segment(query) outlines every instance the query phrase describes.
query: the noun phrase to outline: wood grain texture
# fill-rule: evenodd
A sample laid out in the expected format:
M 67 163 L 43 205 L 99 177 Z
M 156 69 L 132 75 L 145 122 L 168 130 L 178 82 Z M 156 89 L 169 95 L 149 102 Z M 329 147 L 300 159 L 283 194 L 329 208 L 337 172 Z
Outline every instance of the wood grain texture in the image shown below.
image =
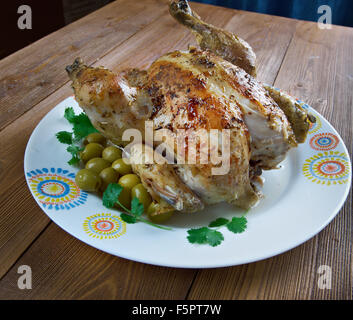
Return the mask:
M 0 142 L 0 197 L 1 201 L 0 210 L 0 224 L 1 228 L 0 243 L 0 279 L 4 274 L 38 235 L 47 225 L 49 221 L 32 197 L 25 181 L 23 166 L 23 161 L 26 145 L 31 133 L 41 118 L 54 106 L 64 99 L 62 98 L 71 94 L 71 89 L 67 85 L 51 95 L 33 108 L 33 113 L 28 112 L 0 132 L 1 141 Z
M 87 16 L 41 39 L 29 46 L 0 61 L 0 130 L 38 103 L 67 81 L 67 76 L 63 67 L 71 62 L 79 53 L 90 65 L 98 58 L 128 38 L 167 11 L 164 1 L 160 0 L 128 1 L 118 0 Z
M 352 299 L 352 195 L 350 194 L 343 208 L 331 224 L 311 240 L 303 245 L 277 257 L 256 263 L 224 269 L 200 271 L 190 292 L 189 298 L 221 299 Z M 335 27 L 331 30 L 320 30 L 315 23 L 299 22 L 295 33 L 275 82 L 275 86 L 286 90 L 293 95 L 308 103 L 328 119 L 341 135 L 352 156 L 352 138 L 353 100 L 352 85 L 353 65 L 352 60 L 353 30 L 349 28 Z M 318 269 L 320 265 L 329 265 L 332 270 L 332 290 L 323 290 L 318 287 Z M 212 286 L 212 290 L 207 289 Z
M 40 211 L 28 188 L 24 177 L 22 177 L 15 183 L 1 196 L 0 204 L 1 212 L 0 235 L 0 278 L 1 278 L 27 247 L 48 224 L 50 220 L 47 216 L 43 215 Z
M 195 270 L 179 269 L 159 267 L 130 261 L 104 253 L 79 241 L 55 225 L 51 223 L 41 236 L 21 258 L 1 281 L 0 286 L 0 299 L 183 299 L 191 283 Z M 31 265 L 33 280 L 33 290 L 19 290 L 17 286 L 18 275 L 17 270 L 20 265 Z
M 37 43 L 18 52 L 14 56 L 24 59 L 31 51 L 30 68 L 39 68 L 30 77 L 30 82 L 6 82 L 10 87 L 0 87 L 0 128 L 0 190 L 0 298 L 25 299 L 59 298 L 64 299 L 184 299 L 285 299 L 352 298 L 352 203 L 351 194 L 343 210 L 323 232 L 303 245 L 282 255 L 256 263 L 229 268 L 213 269 L 199 271 L 156 267 L 120 259 L 101 252 L 70 236 L 50 222 L 29 194 L 23 175 L 23 157 L 26 144 L 31 133 L 41 118 L 58 103 L 72 93 L 63 68 L 79 54 L 87 63 L 95 66 L 102 65 L 116 71 L 131 67 L 146 67 L 163 53 L 177 49 L 185 49 L 189 43 L 195 43 L 189 31 L 176 23 L 165 11 L 166 1 L 158 0 L 131 1 L 121 0 L 48 37 L 59 43 L 59 48 L 66 48 L 78 41 L 77 49 L 72 53 L 63 49 L 59 57 L 48 62 L 45 51 Z M 253 46 L 258 58 L 258 78 L 267 83 L 273 83 L 306 101 L 324 115 L 339 131 L 352 153 L 352 142 L 353 96 L 351 91 L 353 75 L 352 51 L 353 29 L 336 27 L 331 30 L 319 31 L 316 24 L 192 3 L 193 7 L 206 21 L 235 33 L 247 40 Z M 17 267 L 22 264 L 32 265 L 34 278 L 32 290 L 27 292 L 17 289 Z M 317 269 L 320 264 L 331 265 L 333 272 L 332 290 L 321 290 L 316 286 L 318 278 Z M 5 66 L 13 80 L 20 79 L 23 74 L 17 60 L 0 61 L 0 66 Z M 91 30 L 94 41 L 78 40 L 77 32 L 85 33 Z M 43 77 L 51 80 L 51 86 L 36 86 Z M 116 27 L 122 28 L 124 35 L 117 41 Z M 120 11 L 126 13 L 117 20 Z M 5 108 L 10 111 L 3 116 Z M 104 22 L 108 30 L 104 32 Z

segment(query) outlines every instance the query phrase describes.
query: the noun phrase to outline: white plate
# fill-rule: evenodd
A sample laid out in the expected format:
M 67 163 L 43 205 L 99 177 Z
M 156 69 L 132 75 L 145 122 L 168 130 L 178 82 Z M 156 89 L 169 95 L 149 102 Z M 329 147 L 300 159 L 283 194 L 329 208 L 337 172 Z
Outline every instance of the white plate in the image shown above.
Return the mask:
M 68 97 L 46 115 L 34 130 L 26 148 L 24 165 L 27 182 L 34 198 L 42 209 L 56 224 L 75 237 L 94 247 L 114 255 L 136 261 L 163 266 L 193 268 L 204 268 L 230 266 L 253 262 L 279 254 L 300 245 L 321 231 L 338 213 L 348 194 L 351 181 L 351 164 L 347 150 L 341 138 L 332 126 L 318 113 L 310 109 L 317 119 L 316 123 L 311 129 L 306 142 L 297 148 L 290 151 L 281 169 L 264 172 L 265 182 L 263 192 L 265 196 L 257 207 L 247 213 L 248 222 L 246 232 L 239 234 L 233 234 L 224 227 L 220 229 L 225 239 L 218 247 L 190 244 L 187 239 L 187 230 L 193 227 L 207 226 L 209 222 L 219 217 L 229 218 L 242 215 L 244 212 L 224 204 L 210 207 L 200 213 L 175 215 L 168 224 L 174 229 L 170 231 L 161 230 L 142 223 L 127 224 L 120 219 L 118 211 L 108 209 L 102 205 L 102 200 L 98 196 L 80 191 L 73 180 L 78 169 L 68 165 L 69 155 L 65 150 L 66 146 L 57 141 L 55 134 L 63 130 L 72 131 L 71 127 L 63 116 L 66 107 L 73 107 L 78 114 L 81 110 L 73 97 Z

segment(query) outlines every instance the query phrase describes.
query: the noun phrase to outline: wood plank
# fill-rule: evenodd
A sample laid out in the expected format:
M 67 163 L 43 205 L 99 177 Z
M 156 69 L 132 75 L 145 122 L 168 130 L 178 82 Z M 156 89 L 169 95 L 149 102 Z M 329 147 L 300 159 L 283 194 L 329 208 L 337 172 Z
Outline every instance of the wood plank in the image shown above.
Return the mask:
M 165 2 L 161 0 L 130 1 L 118 0 L 75 22 L 41 39 L 29 46 L 15 53 L 0 61 L 0 130 L 38 103 L 67 81 L 67 76 L 63 67 L 72 61 L 78 55 L 82 55 L 89 64 L 118 45 L 158 17 L 167 12 L 167 8 Z
M 0 282 L 0 299 L 109 299 L 183 299 L 192 281 L 195 270 L 167 268 L 138 263 L 112 256 L 87 245 L 79 241 L 52 223 L 29 249 L 4 278 Z M 20 290 L 17 285 L 17 281 L 20 276 L 17 272 L 19 265 L 27 265 L 31 267 L 33 281 L 31 290 Z
M 4 275 L 13 263 L 23 252 L 26 247 L 36 239 L 37 235 L 49 224 L 50 219 L 42 213 L 29 191 L 24 177 L 21 177 L 17 183 L 7 190 L 5 194 L 1 197 L 0 204 L 1 212 L 0 235 L 0 278 Z
M 295 31 L 297 22 L 296 20 L 280 17 L 276 17 L 269 15 L 247 12 L 247 13 L 235 11 L 236 13 L 232 19 L 227 23 L 225 27 L 227 30 L 239 35 L 245 39 L 252 47 L 257 57 L 257 79 L 263 82 L 271 84 L 273 83 L 279 70 L 288 47 Z
M 257 53 L 260 61 L 268 61 L 275 51 L 278 58 L 272 60 L 274 64 L 270 66 L 260 66 L 259 76 L 269 82 L 273 82 L 285 53 L 286 48 L 295 29 L 296 21 L 278 18 L 280 29 L 272 24 L 273 18 L 263 15 L 264 23 L 270 27 L 264 31 L 257 14 L 241 12 L 215 7 L 210 10 L 208 6 L 198 6 L 197 11 L 207 21 L 234 32 L 245 38 L 249 36 L 258 48 Z M 103 65 L 114 70 L 123 69 L 127 67 L 145 67 L 162 53 L 177 49 L 185 49 L 189 43 L 194 43 L 193 39 L 188 30 L 180 26 L 170 16 L 165 16 L 147 27 L 97 61 L 94 65 Z M 25 146 L 30 135 L 36 124 L 49 110 L 63 99 L 72 94 L 68 83 L 34 107 L 31 111 L 26 113 L 3 130 L 0 134 L 0 150 L 4 151 L 0 158 L 4 170 L 0 170 L 0 196 L 2 197 L 11 184 L 23 176 L 23 166 L 22 162 Z M 18 242 L 13 239 L 14 234 L 5 232 L 4 238 L 13 240 L 13 246 L 19 246 L 24 251 L 31 242 Z M 17 258 L 19 251 L 15 251 L 6 261 L 4 269 L 9 268 Z M 21 222 L 21 227 L 31 231 L 30 216 Z M 8 223 L 7 215 L 0 216 L 0 221 L 5 227 Z M 35 238 L 40 233 L 36 229 L 31 237 Z M 11 195 L 5 201 L 10 202 L 14 200 Z M 36 203 L 30 203 L 31 209 L 36 207 Z M 281 43 L 276 48 L 274 43 Z M 16 182 L 13 188 L 18 186 Z M 9 214 L 17 214 L 10 211 Z M 148 50 L 145 49 L 148 43 Z M 271 52 L 270 47 L 274 48 Z
M 0 143 L 0 150 L 2 150 L 0 157 L 0 219 L 1 232 L 0 239 L 0 279 L 38 235 L 48 224 L 49 220 L 39 207 L 32 197 L 25 181 L 23 169 L 23 160 L 25 148 L 30 135 L 40 118 L 44 116 L 50 109 L 61 101 L 66 96 L 71 95 L 71 90 L 68 85 L 51 95 L 36 106 L 34 113 L 28 112 L 3 130 L 0 134 L 4 139 Z
M 227 268 L 211 269 L 201 271 L 196 279 L 189 295 L 189 299 L 209 299 L 213 300 L 222 299 L 283 299 L 286 290 L 295 292 L 298 288 L 297 281 L 294 268 L 300 268 L 299 272 L 304 269 L 307 264 L 312 265 L 315 254 L 315 251 L 311 252 L 312 246 L 307 243 L 300 247 L 290 251 L 275 258 L 265 260 L 255 263 Z M 301 294 L 303 298 L 308 294 L 306 290 L 311 284 L 312 279 L 304 276 L 301 280 L 303 285 Z M 292 264 L 284 264 L 285 261 L 292 262 Z M 307 245 L 310 250 L 304 250 Z M 207 288 L 212 288 L 212 290 L 206 289 Z M 272 286 L 272 290 L 268 289 Z
M 332 223 L 314 238 L 297 248 L 279 256 L 256 263 L 224 269 L 202 271 L 198 275 L 189 296 L 190 299 L 215 299 L 219 298 L 226 299 L 352 299 L 352 195 L 350 194 L 342 210 Z M 331 30 L 320 30 L 315 23 L 299 22 L 296 32 L 290 45 L 275 83 L 277 87 L 283 88 L 299 98 L 306 101 L 326 117 L 342 136 L 349 150 L 352 155 L 352 126 L 353 112 L 351 107 L 353 103 L 352 85 L 353 67 L 352 55 L 353 45 L 353 28 L 335 27 Z M 329 265 L 332 269 L 332 290 L 322 290 L 317 286 L 319 265 Z

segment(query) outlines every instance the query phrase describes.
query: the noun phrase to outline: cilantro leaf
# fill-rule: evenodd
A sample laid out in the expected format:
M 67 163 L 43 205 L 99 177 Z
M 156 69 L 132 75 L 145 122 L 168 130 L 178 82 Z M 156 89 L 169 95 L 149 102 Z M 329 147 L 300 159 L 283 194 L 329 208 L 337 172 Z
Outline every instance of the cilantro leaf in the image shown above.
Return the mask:
M 76 114 L 75 116 L 74 109 L 71 107 L 67 107 L 65 110 L 64 116 L 68 121 L 68 122 L 73 124 L 75 120 Z
M 209 229 L 207 227 L 204 227 L 196 229 L 191 229 L 187 231 L 189 235 L 187 238 L 188 239 L 190 243 L 195 243 L 202 244 L 206 243 L 207 239 L 207 237 L 206 236 Z
M 215 246 L 219 245 L 224 239 L 224 238 L 221 232 L 214 230 L 212 230 L 207 227 L 203 227 L 201 228 L 195 229 L 191 229 L 187 231 L 189 235 L 187 238 L 188 239 L 190 243 L 207 244 L 208 244 L 214 247 Z
M 142 217 L 144 210 L 143 204 L 139 202 L 139 201 L 135 196 L 131 202 L 131 211 L 120 203 L 118 198 L 123 188 L 122 186 L 116 183 L 110 183 L 107 188 L 103 194 L 103 205 L 108 208 L 112 208 L 116 203 L 120 205 L 127 213 L 121 213 L 120 216 L 124 222 L 132 224 L 139 222 L 142 222 L 161 229 L 166 230 L 172 230 L 171 228 L 163 226 L 158 225 L 154 223 L 143 218 Z
M 79 153 L 81 150 L 82 149 L 75 145 L 69 145 L 66 150 L 72 155 L 71 161 L 70 159 L 67 163 L 71 165 L 79 163 L 80 160 Z
M 221 232 L 214 230 L 209 230 L 209 231 L 206 236 L 208 244 L 214 247 L 219 245 L 224 239 L 223 235 Z
M 98 132 L 93 126 L 87 115 L 84 113 L 82 113 L 77 116 L 75 116 L 73 124 L 73 130 L 75 137 L 76 140 L 80 140 L 84 138 L 89 134 L 96 132 Z
M 118 201 L 118 198 L 123 188 L 122 186 L 116 183 L 110 183 L 106 189 L 103 194 L 103 205 L 108 208 L 113 208 L 114 204 Z
M 229 221 L 228 219 L 224 218 L 217 218 L 216 220 L 212 221 L 209 225 L 209 227 L 219 227 L 224 225 L 228 223 Z
M 240 233 L 244 232 L 247 226 L 247 219 L 243 216 L 239 218 L 237 217 L 233 217 L 231 221 L 226 225 L 229 231 L 233 232 L 234 233 Z
M 131 212 L 134 216 L 139 217 L 143 214 L 144 210 L 144 207 L 142 203 L 140 203 L 137 197 L 134 197 L 131 202 Z
M 122 213 L 121 212 L 120 216 L 124 222 L 125 221 L 126 223 L 133 224 L 137 222 L 137 221 L 136 217 L 133 216 L 128 214 Z
M 61 131 L 57 133 L 56 136 L 59 141 L 60 142 L 64 144 L 69 144 L 69 145 L 73 143 L 72 137 L 72 133 L 65 131 Z
M 82 149 L 81 149 L 73 143 L 78 143 L 89 134 L 94 132 L 98 132 L 93 126 L 88 117 L 84 112 L 76 116 L 73 107 L 67 107 L 64 112 L 64 116 L 73 126 L 73 132 L 63 131 L 58 132 L 56 135 L 57 139 L 62 143 L 70 145 L 66 150 L 73 156 L 68 162 L 68 164 L 72 165 L 76 164 L 80 162 L 80 158 L 79 153 Z
M 70 165 L 74 165 L 79 163 L 80 162 L 80 158 L 79 157 L 75 155 L 76 156 L 72 156 L 72 157 L 67 163 Z

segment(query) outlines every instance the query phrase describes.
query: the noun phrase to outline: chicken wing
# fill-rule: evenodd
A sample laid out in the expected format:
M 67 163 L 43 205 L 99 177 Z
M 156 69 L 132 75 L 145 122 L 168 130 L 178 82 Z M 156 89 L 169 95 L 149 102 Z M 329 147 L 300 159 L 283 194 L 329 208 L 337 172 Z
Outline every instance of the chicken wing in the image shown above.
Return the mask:
M 288 94 L 273 87 L 268 85 L 264 85 L 264 87 L 273 99 L 279 106 L 284 112 L 293 129 L 297 143 L 303 143 L 305 140 L 307 135 L 310 128 L 310 124 L 316 122 L 316 118 L 309 113 L 304 109 L 301 106 L 296 100 Z
M 94 68 L 86 66 L 80 58 L 77 58 L 72 65 L 67 66 L 66 69 L 71 80 L 76 99 L 91 120 L 93 125 L 108 138 L 118 145 L 124 145 L 126 142 L 122 140 L 122 135 L 125 130 L 131 128 L 135 128 L 144 133 L 145 120 L 149 118 L 152 112 L 152 103 L 148 94 L 140 86 L 144 80 L 145 72 L 134 69 L 120 74 L 116 74 L 102 67 Z

